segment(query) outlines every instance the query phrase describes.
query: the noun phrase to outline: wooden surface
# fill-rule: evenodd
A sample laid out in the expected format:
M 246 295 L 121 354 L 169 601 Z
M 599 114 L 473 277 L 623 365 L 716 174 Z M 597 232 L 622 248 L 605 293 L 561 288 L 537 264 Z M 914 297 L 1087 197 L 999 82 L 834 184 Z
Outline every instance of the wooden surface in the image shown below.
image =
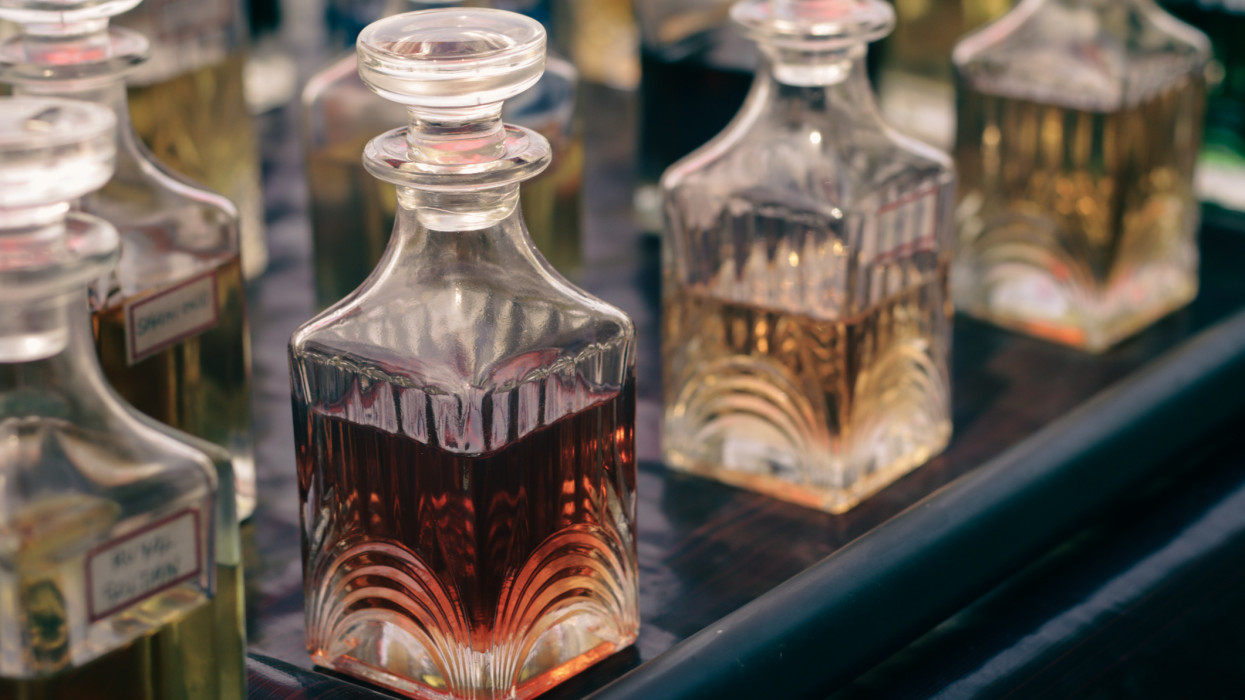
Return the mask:
M 550 693 L 551 698 L 582 697 L 742 607 L 1089 400 L 1103 390 L 1135 377 L 1150 363 L 1245 306 L 1245 236 L 1212 226 L 1203 238 L 1206 254 L 1203 289 L 1197 302 L 1105 356 L 1090 356 L 1003 332 L 972 321 L 957 318 L 954 345 L 954 439 L 947 452 L 842 517 L 822 514 L 708 481 L 671 472 L 659 463 L 658 253 L 656 241 L 634 233 L 630 221 L 632 106 L 624 94 L 598 89 L 587 98 L 587 265 L 579 279 L 585 288 L 631 313 L 640 333 L 638 451 L 642 459 L 638 489 L 642 628 L 637 646 L 606 661 Z M 309 244 L 300 156 L 292 134 L 293 109 L 271 115 L 264 124 L 272 263 L 269 272 L 251 288 L 258 432 L 259 509 L 244 531 L 252 666 L 252 697 L 368 697 L 310 668 L 303 644 L 298 515 L 285 343 L 294 328 L 312 315 Z

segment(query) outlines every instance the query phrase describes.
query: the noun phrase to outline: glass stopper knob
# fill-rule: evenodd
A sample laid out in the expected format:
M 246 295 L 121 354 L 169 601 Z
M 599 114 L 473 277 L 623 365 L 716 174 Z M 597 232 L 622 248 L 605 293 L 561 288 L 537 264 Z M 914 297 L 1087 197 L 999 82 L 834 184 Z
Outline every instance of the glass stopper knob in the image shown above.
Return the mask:
M 732 7 L 732 18 L 759 42 L 782 48 L 801 50 L 830 50 L 868 43 L 886 36 L 893 27 L 895 19 L 894 11 L 890 4 L 881 0 L 743 0 Z
M 532 87 L 544 73 L 546 32 L 539 22 L 519 14 L 493 9 L 456 7 L 411 12 L 382 19 L 366 27 L 357 39 L 358 69 L 363 82 L 383 98 L 407 106 L 409 121 L 407 127 L 378 136 L 365 149 L 365 166 L 374 176 L 395 184 L 431 189 L 496 186 L 525 180 L 540 172 L 549 162 L 549 144 L 540 134 L 502 123 L 502 102 Z
M 111 109 L 104 106 L 80 101 L 54 98 L 8 97 L 0 99 L 0 208 L 17 209 L 50 205 L 75 200 L 104 186 L 112 176 L 115 162 L 115 116 Z
M 441 109 L 466 109 L 503 101 L 524 91 L 536 83 L 543 72 L 545 60 L 545 31 L 537 21 L 515 13 L 481 8 L 448 8 L 400 14 L 372 23 L 360 34 L 357 45 L 360 76 L 368 86 L 386 99 L 413 107 Z

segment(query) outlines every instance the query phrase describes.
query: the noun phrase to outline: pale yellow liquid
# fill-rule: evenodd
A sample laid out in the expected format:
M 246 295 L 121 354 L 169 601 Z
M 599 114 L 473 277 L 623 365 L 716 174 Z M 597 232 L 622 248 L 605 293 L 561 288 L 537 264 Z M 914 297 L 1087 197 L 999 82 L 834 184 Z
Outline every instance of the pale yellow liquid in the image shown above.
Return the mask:
M 1188 302 L 1196 295 L 1198 206 L 1191 185 L 1201 128 L 1203 83 L 1191 77 L 1131 107 L 1114 111 L 1089 111 L 983 93 L 965 86 L 962 90 L 956 156 L 960 177 L 955 300 L 962 310 L 1006 326 L 1090 351 L 1101 351 Z
M 308 156 L 308 164 L 317 302 L 321 308 L 331 305 L 357 288 L 376 266 L 387 244 L 394 225 L 396 198 L 395 187 L 366 173 L 361 160 L 363 148 L 372 135 L 365 135 L 354 141 L 312 151 Z M 581 199 L 583 159 L 582 136 L 563 144 L 555 144 L 552 164 L 543 173 L 521 185 L 521 206 L 525 222 L 535 244 L 545 258 L 563 274 L 573 275 L 581 263 Z
M 130 365 L 127 361 L 126 345 L 125 306 L 161 289 L 154 289 L 145 294 L 114 300 L 110 306 L 95 311 L 93 316 L 97 349 L 103 370 L 110 383 L 124 399 L 142 413 L 170 426 L 222 446 L 232 454 L 235 480 L 239 485 L 238 510 L 245 515 L 254 510 L 254 465 L 250 442 L 250 378 L 249 343 L 245 309 L 245 292 L 238 259 L 235 255 L 217 268 L 217 300 L 220 320 L 216 326 Z
M 241 625 L 240 573 L 236 566 L 218 566 L 217 571 L 217 595 L 214 600 L 198 606 L 183 618 L 81 666 L 67 668 L 46 677 L 30 680 L 0 679 L 0 700 L 240 700 L 245 697 L 244 648 Z M 45 634 L 58 628 L 57 619 L 63 620 L 66 613 L 59 591 L 48 590 L 37 594 L 31 617 Z
M 700 290 L 676 285 L 665 300 L 663 341 L 665 408 L 663 447 L 671 465 L 812 507 L 839 513 L 945 449 L 951 433 L 947 379 L 949 316 L 945 262 L 917 283 L 879 301 L 862 314 L 842 319 L 822 319 L 718 299 Z
M 229 198 L 238 209 L 244 270 L 248 279 L 256 276 L 266 263 L 267 255 L 264 239 L 264 208 L 256 131 L 253 118 L 247 111 L 243 93 L 243 70 L 246 60 L 245 51 L 234 51 L 223 60 L 151 85 L 133 86 L 129 89 L 129 103 L 133 127 L 161 163 Z

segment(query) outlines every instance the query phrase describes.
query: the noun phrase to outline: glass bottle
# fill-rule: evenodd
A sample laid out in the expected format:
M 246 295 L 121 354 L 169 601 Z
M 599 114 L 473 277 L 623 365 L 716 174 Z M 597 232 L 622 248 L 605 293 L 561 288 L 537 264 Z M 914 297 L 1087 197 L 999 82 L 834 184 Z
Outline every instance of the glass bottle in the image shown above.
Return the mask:
M 111 109 L 83 102 L 48 98 L 0 98 L 0 289 L 7 303 L 0 315 L 0 487 L 0 643 L 0 698 L 89 698 L 93 700 L 234 700 L 242 698 L 243 639 L 217 624 L 237 564 L 220 559 L 217 552 L 237 550 L 238 527 L 234 517 L 228 479 L 228 456 L 218 447 L 183 436 L 138 414 L 110 389 L 97 362 L 86 287 L 116 263 L 119 237 L 114 227 L 94 217 L 71 211 L 71 201 L 105 185 L 113 171 L 115 123 Z
M 1231 210 L 1245 211 L 1245 40 L 1245 4 L 1236 0 L 1164 0 L 1161 5 L 1176 17 L 1194 26 L 1208 35 L 1213 46 L 1214 58 L 1209 67 L 1208 100 L 1205 125 L 1205 137 L 1200 155 L 1195 178 L 1197 192 L 1203 200 Z
M 958 42 L 953 57 L 958 76 L 958 123 L 955 155 L 961 179 L 957 215 L 958 239 L 953 295 L 960 310 L 1010 328 L 1092 352 L 1103 351 L 1192 300 L 1196 294 L 1199 208 L 1193 192 L 1193 172 L 1201 137 L 1208 44 L 1204 36 L 1159 9 L 1152 0 L 1023 0 L 1009 15 Z
M 108 27 L 108 18 L 135 6 L 139 0 L 64 0 L 53 6 L 39 0 L 18 0 L 0 5 L 0 16 L 20 23 L 22 32 L 0 46 L 0 79 L 13 84 L 16 95 L 71 97 L 106 104 L 117 114 L 117 163 L 115 177 L 102 189 L 82 199 L 81 208 L 114 224 L 123 236 L 120 264 L 91 287 L 90 303 L 93 311 L 98 351 L 109 383 L 135 408 L 164 423 L 227 448 L 233 456 L 239 516 L 245 518 L 254 510 L 255 484 L 250 416 L 250 353 L 244 291 L 238 248 L 238 218 L 232 203 L 170 172 L 153 159 L 130 126 L 124 77 L 128 68 L 141 62 L 146 54 L 146 40 L 129 30 Z
M 383 100 L 365 86 L 356 69 L 356 56 L 351 52 L 310 78 L 302 96 L 305 143 L 310 194 L 316 297 L 320 309 L 337 302 L 359 286 L 380 260 L 393 229 L 397 204 L 394 185 L 368 175 L 358 154 L 375 134 L 407 119 L 403 106 Z M 535 87 L 506 104 L 505 119 L 538 131 L 552 143 L 554 157 L 552 167 L 521 186 L 522 209 L 536 245 L 554 267 L 565 274 L 575 274 L 581 262 L 583 134 L 576 116 L 577 73 L 571 63 L 549 54 L 545 74 Z M 389 0 L 382 16 L 397 14 L 405 9 L 456 6 L 469 3 L 429 0 Z
M 577 289 L 554 271 L 532 244 L 518 206 L 520 185 L 549 165 L 550 147 L 536 131 L 502 124 L 502 103 L 538 81 L 544 62 L 544 30 L 536 20 L 491 8 L 428 9 L 383 19 L 367 27 L 358 39 L 359 73 L 371 90 L 408 108 L 408 127 L 387 132 L 369 142 L 363 158 L 370 173 L 398 186 L 397 224 L 383 259 L 361 288 L 296 331 L 290 346 L 302 521 L 308 649 L 316 663 L 418 698 L 528 698 L 633 642 L 638 626 L 635 543 L 634 328 L 627 315 Z
M 143 34 L 150 42 L 151 58 L 137 67 L 127 79 L 132 126 L 161 164 L 226 196 L 237 207 L 239 218 L 239 244 L 244 277 L 251 280 L 263 273 L 268 261 L 258 143 L 255 121 L 248 109 L 244 72 L 249 56 L 243 0 L 148 0 L 117 19 L 118 25 Z
M 761 46 L 762 64 L 742 110 L 722 134 L 669 169 L 662 179 L 667 229 L 664 239 L 663 331 L 664 453 L 670 465 L 830 512 L 841 512 L 940 452 L 950 437 L 949 385 L 950 307 L 947 296 L 954 175 L 947 156 L 885 126 L 878 113 L 864 63 L 867 42 L 885 35 L 893 25 L 893 10 L 881 0 L 746 0 L 733 6 L 732 17 Z

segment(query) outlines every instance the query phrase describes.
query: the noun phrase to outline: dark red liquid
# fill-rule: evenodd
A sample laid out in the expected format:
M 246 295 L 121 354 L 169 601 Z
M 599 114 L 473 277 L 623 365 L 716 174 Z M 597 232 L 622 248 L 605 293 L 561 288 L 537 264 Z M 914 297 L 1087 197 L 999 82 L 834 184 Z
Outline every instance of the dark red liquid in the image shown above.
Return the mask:
M 349 592 L 394 590 L 403 579 L 389 574 L 396 569 L 422 583 L 419 587 L 404 586 L 403 595 L 415 600 L 431 600 L 447 620 L 440 631 L 455 647 L 486 651 L 523 635 L 550 606 L 514 603 L 530 590 L 557 590 L 556 599 L 613 600 L 620 589 L 624 618 L 634 618 L 634 529 L 636 468 L 634 457 L 634 381 L 629 381 L 618 394 L 486 454 L 464 455 L 297 406 L 299 479 L 305 524 L 303 542 L 309 600 L 309 645 L 319 661 L 338 642 L 330 622 L 316 623 L 325 610 L 341 604 L 339 618 L 367 608 L 388 609 L 409 617 L 409 611 L 382 594 L 341 603 Z M 595 560 L 624 562 L 608 575 L 579 564 L 585 555 Z M 384 567 L 385 573 L 373 576 L 358 571 L 374 566 Z

